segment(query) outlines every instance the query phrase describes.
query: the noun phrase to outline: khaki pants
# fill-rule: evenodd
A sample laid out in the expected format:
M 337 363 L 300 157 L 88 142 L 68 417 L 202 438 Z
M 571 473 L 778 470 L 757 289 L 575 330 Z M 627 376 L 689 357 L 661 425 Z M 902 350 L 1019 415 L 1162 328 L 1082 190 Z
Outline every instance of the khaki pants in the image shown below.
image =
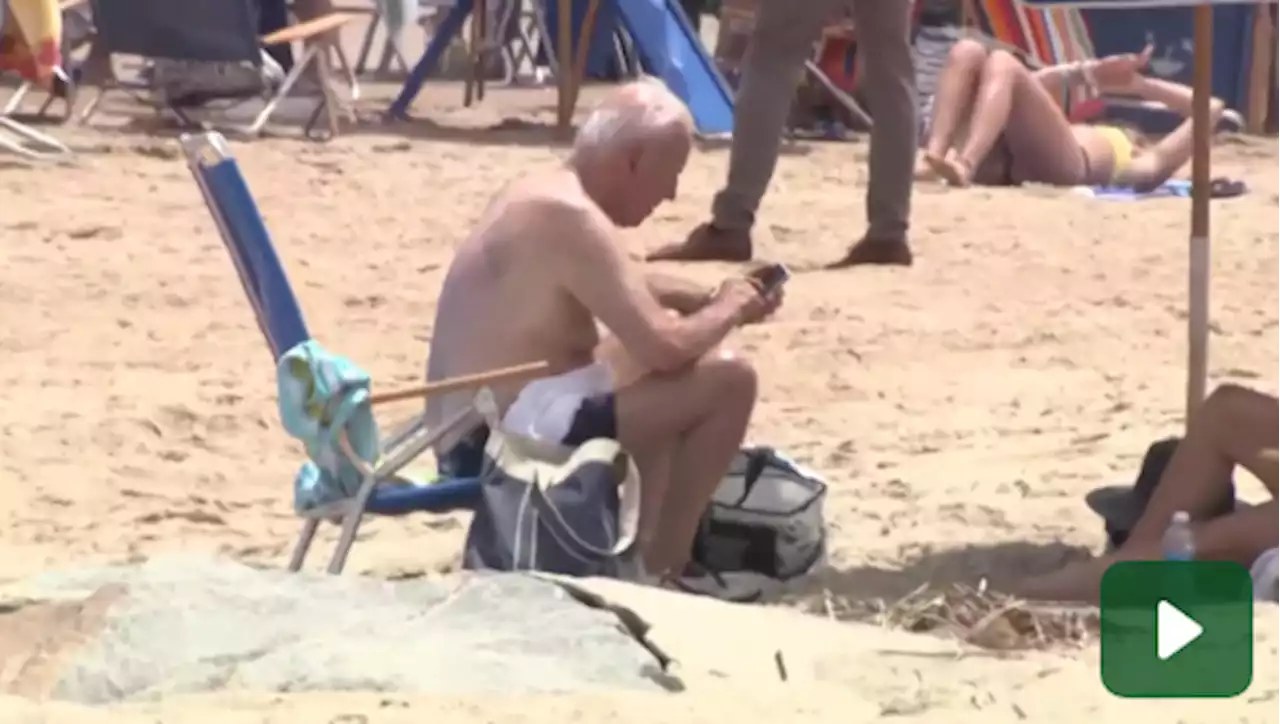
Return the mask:
M 806 61 L 834 5 L 833 0 L 760 0 L 754 31 L 746 55 L 736 105 L 728 180 L 713 202 L 713 224 L 722 229 L 750 229 L 775 168 L 783 129 Z M 874 123 L 871 138 L 867 199 L 868 236 L 879 239 L 904 237 L 907 231 L 914 160 L 917 142 L 915 73 L 910 42 L 912 0 L 853 0 L 853 17 L 858 44 L 858 56 Z

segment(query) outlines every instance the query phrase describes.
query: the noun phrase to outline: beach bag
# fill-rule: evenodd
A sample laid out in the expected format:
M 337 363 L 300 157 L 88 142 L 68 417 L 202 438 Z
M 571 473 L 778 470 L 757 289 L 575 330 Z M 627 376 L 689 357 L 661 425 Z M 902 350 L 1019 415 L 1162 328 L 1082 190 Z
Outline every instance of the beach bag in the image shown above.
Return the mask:
M 481 480 L 481 495 L 464 544 L 463 568 L 509 571 L 534 570 L 574 576 L 628 577 L 634 572 L 636 539 L 639 517 L 640 482 L 634 463 L 616 440 L 594 438 L 572 450 L 501 430 L 492 396 L 486 389 L 477 396 L 477 407 L 491 428 Z
M 820 478 L 767 447 L 753 447 L 741 451 L 713 495 L 694 542 L 693 559 L 695 563 L 716 572 L 750 572 L 784 582 L 806 574 L 819 564 L 825 553 L 826 534 L 823 507 L 827 486 Z

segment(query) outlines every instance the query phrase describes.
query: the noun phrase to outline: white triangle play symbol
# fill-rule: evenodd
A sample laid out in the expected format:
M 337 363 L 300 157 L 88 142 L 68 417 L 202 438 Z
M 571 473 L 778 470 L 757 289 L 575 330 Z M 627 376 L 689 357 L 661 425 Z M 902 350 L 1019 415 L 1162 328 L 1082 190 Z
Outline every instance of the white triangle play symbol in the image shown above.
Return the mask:
M 1160 600 L 1156 608 L 1156 646 L 1158 659 L 1164 661 L 1175 655 L 1202 635 L 1204 630 L 1200 624 L 1168 601 Z

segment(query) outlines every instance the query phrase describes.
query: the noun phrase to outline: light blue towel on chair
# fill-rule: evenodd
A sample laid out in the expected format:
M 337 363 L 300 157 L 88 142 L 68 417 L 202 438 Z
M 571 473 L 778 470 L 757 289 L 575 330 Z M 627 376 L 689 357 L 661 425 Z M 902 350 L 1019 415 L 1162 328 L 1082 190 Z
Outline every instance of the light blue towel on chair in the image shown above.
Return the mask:
M 305 445 L 310 461 L 302 466 L 295 479 L 295 510 L 299 513 L 354 496 L 362 483 L 362 474 L 347 458 L 338 444 L 338 432 L 345 430 L 352 449 L 360 459 L 371 465 L 376 464 L 380 451 L 379 432 L 369 403 L 371 381 L 368 374 L 349 360 L 329 352 L 313 340 L 295 346 L 283 355 L 278 364 L 278 401 L 282 420 L 286 430 Z

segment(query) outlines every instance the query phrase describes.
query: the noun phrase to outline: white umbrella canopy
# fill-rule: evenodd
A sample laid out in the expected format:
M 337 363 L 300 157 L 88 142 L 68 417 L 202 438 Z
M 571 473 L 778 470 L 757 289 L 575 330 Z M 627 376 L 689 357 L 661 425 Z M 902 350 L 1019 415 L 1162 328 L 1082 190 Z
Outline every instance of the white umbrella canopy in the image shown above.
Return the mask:
M 1256 4 L 1257 0 L 1020 0 L 1026 6 L 1038 8 L 1117 9 L 1181 7 L 1195 6 L 1193 88 L 1193 143 L 1191 208 L 1189 250 L 1188 306 L 1187 419 L 1205 398 L 1208 355 L 1210 249 L 1210 148 L 1213 129 L 1210 122 L 1210 103 L 1212 96 L 1213 25 L 1213 5 Z

